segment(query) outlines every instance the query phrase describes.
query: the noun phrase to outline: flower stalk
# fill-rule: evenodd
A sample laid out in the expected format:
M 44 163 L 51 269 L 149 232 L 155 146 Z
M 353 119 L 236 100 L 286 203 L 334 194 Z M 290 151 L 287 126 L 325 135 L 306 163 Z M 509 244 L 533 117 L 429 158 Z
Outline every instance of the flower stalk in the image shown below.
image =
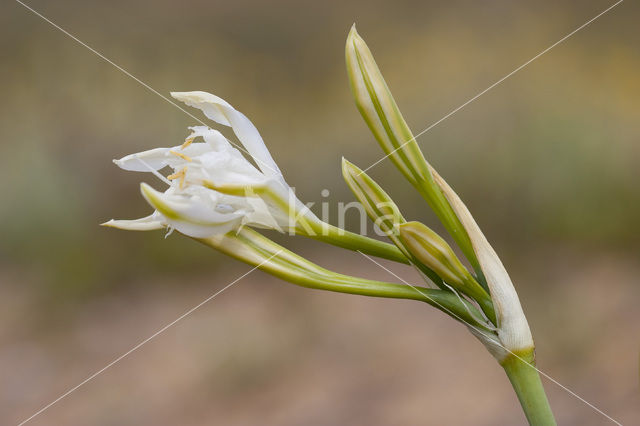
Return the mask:
M 206 238 L 196 238 L 196 240 L 210 247 L 291 283 L 309 288 L 344 293 L 374 297 L 405 299 L 422 301 L 448 314 L 453 313 L 458 320 L 490 332 L 486 326 L 476 319 L 482 316 L 474 305 L 462 300 L 451 293 L 445 291 L 365 279 L 336 273 L 321 267 L 292 252 L 249 228 L 244 228 L 238 232 Z
M 401 246 L 410 252 L 409 260 L 417 260 L 440 276 L 455 291 L 459 291 L 481 307 L 490 323 L 496 325 L 490 334 L 469 325 L 470 332 L 477 337 L 504 368 L 512 383 L 531 425 L 555 424 L 537 371 L 533 365 L 534 342 L 516 291 L 505 268 L 467 208 L 456 193 L 425 159 L 398 107 L 367 45 L 353 26 L 348 36 L 346 46 L 347 72 L 356 104 L 365 121 L 387 156 L 426 200 L 474 269 L 475 276 L 469 273 L 445 241 L 423 224 L 413 222 L 399 223 Z
M 533 351 L 529 351 L 519 355 L 509 355 L 501 364 L 511 383 L 530 425 L 556 426 L 556 422 L 541 381 L 540 376 L 535 367 L 535 363 Z

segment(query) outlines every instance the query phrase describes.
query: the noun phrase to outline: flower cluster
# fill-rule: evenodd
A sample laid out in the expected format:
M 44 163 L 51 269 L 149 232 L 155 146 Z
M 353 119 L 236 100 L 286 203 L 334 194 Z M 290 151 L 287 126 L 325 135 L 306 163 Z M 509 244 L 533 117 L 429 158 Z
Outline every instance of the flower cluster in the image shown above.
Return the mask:
M 347 40 L 346 57 L 350 83 L 358 109 L 383 149 L 401 172 L 425 199 L 441 221 L 472 267 L 469 271 L 445 240 L 424 224 L 405 220 L 398 207 L 384 190 L 363 171 L 343 159 L 343 177 L 371 219 L 390 238 L 392 245 L 339 229 L 322 221 L 298 198 L 287 183 L 256 128 L 247 117 L 221 98 L 205 92 L 173 92 L 174 98 L 200 110 L 210 119 L 219 125 L 231 127 L 241 146 L 235 146 L 220 132 L 206 126 L 193 127 L 183 144 L 168 148 L 157 148 L 123 157 L 114 163 L 126 170 L 152 173 L 169 186 L 164 192 L 158 191 L 143 183 L 141 189 L 144 198 L 155 209 L 151 215 L 137 220 L 111 220 L 104 225 L 131 230 L 174 229 L 207 245 L 299 285 L 329 290 L 383 297 L 394 297 L 423 300 L 466 324 L 501 363 L 513 353 L 533 353 L 533 340 L 515 290 L 505 269 L 460 198 L 425 159 L 400 111 L 368 48 L 353 27 Z M 245 226 L 278 230 L 315 238 L 325 242 L 415 266 L 434 288 L 412 287 L 408 294 L 406 287 L 337 274 L 313 264 Z M 171 173 L 165 176 L 160 171 L 170 167 Z
M 531 332 L 509 275 L 467 208 L 456 193 L 425 159 L 398 107 L 368 47 L 353 27 L 347 39 L 346 58 L 349 81 L 359 111 L 387 156 L 430 206 L 471 267 L 467 268 L 446 240 L 424 224 L 406 220 L 390 196 L 364 171 L 343 159 L 342 170 L 345 181 L 370 218 L 388 237 L 392 245 L 340 229 L 322 221 L 299 200 L 285 180 L 255 127 L 248 118 L 217 96 L 203 92 L 173 92 L 172 97 L 200 110 L 218 125 L 231 127 L 242 146 L 235 146 L 218 131 L 206 126 L 193 127 L 183 144 L 169 148 L 157 148 L 127 156 L 114 162 L 125 170 L 152 173 L 169 186 L 162 193 L 143 183 L 140 191 L 154 210 L 151 215 L 137 220 L 111 220 L 104 225 L 131 230 L 174 229 L 215 249 L 292 283 L 310 288 L 377 297 L 411 299 L 425 302 L 466 325 L 506 370 L 532 424 L 555 424 L 536 372 L 532 370 L 534 347 Z M 412 265 L 422 274 L 429 288 L 360 278 L 337 273 L 321 267 L 279 245 L 252 228 L 267 228 L 314 238 L 337 246 Z M 535 397 L 526 396 L 522 382 L 535 389 Z M 170 167 L 171 173 L 165 176 L 160 171 Z
M 222 125 L 231 127 L 246 152 L 254 161 L 255 166 L 220 132 L 205 126 L 190 127 L 191 133 L 181 145 L 168 148 L 157 148 L 129 155 L 113 162 L 124 170 L 153 173 L 169 186 L 164 192 L 157 191 L 145 184 L 141 185 L 142 194 L 155 211 L 149 216 L 135 220 L 111 220 L 104 225 L 131 230 L 150 230 L 170 227 L 192 237 L 203 238 L 226 233 L 246 225 L 283 231 L 309 231 L 311 223 L 318 224 L 319 220 L 295 195 L 293 189 L 288 186 L 257 130 L 248 118 L 221 98 L 205 92 L 173 92 L 173 97 L 204 112 L 207 117 Z M 167 166 L 174 171 L 166 177 L 158 172 Z

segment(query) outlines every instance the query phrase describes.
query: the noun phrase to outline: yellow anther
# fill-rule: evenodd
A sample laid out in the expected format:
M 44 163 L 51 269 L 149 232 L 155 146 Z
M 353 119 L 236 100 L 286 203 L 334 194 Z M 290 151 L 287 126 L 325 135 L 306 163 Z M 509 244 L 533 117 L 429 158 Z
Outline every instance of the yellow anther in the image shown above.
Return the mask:
M 168 180 L 172 180 L 179 179 L 179 185 L 180 189 L 183 189 L 184 187 L 186 175 L 187 167 L 184 167 L 183 169 L 178 172 L 175 173 L 168 176 L 167 177 Z
M 188 156 L 182 153 L 177 152 L 172 150 L 169 151 L 169 152 L 174 155 L 179 157 L 189 162 L 192 162 L 192 159 Z
M 193 143 L 194 139 L 195 138 L 187 138 L 183 144 L 182 144 L 180 148 L 183 149 L 184 149 Z

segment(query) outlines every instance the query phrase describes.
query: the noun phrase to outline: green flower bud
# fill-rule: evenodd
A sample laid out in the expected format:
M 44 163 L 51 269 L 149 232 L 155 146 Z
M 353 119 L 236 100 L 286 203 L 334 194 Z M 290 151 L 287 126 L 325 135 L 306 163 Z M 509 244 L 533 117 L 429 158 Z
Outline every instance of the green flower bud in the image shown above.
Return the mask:
M 449 244 L 435 232 L 422 223 L 413 221 L 404 224 L 399 227 L 400 233 L 400 237 L 404 244 L 417 259 L 435 271 L 446 282 L 456 288 L 462 288 L 469 282 L 473 280 L 473 278 L 455 254 Z
M 406 222 L 399 210 L 397 206 L 384 190 L 372 179 L 355 165 L 343 158 L 342 163 L 342 171 L 345 181 L 350 188 L 369 216 L 379 228 L 389 236 L 394 242 L 398 241 L 398 225 Z
M 463 293 L 477 301 L 490 319 L 495 322 L 495 314 L 493 310 L 490 296 L 463 265 L 447 242 L 436 233 L 425 225 L 419 222 L 412 221 L 399 225 L 400 239 L 413 257 L 435 272 L 448 284 L 454 289 Z
M 357 32 L 354 25 L 349 33 L 346 44 L 346 64 L 350 84 L 356 104 L 362 116 L 382 148 L 390 159 L 429 204 L 461 249 L 476 271 L 480 274 L 480 268 L 468 236 L 433 177 L 434 170 L 426 161 L 409 127 L 403 117 L 367 45 Z

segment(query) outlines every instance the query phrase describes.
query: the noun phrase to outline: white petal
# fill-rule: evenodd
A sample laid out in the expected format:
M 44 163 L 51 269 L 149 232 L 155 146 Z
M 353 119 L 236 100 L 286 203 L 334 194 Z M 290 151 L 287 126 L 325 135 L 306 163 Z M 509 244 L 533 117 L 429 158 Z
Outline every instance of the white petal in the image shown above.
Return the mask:
M 197 238 L 203 238 L 225 233 L 239 226 L 244 212 L 223 213 L 219 212 L 203 199 L 197 196 L 189 195 L 176 195 L 161 193 L 143 183 L 140 190 L 147 202 L 159 212 L 167 223 L 182 233 Z
M 186 147 L 183 148 L 182 145 L 171 148 L 170 151 L 174 151 L 169 153 L 166 155 L 170 155 L 174 158 L 180 157 L 175 153 L 183 154 L 193 159 L 197 158 L 199 156 L 207 153 L 212 152 L 212 148 L 210 144 L 206 143 L 195 142 Z
M 139 219 L 133 220 L 111 220 L 102 224 L 104 226 L 116 228 L 125 230 L 140 231 L 145 231 L 163 229 L 164 225 L 156 213 Z
M 506 270 L 496 253 L 483 234 L 467 208 L 458 196 L 437 172 L 431 169 L 435 181 L 440 187 L 468 234 L 477 257 L 488 284 L 498 320 L 498 336 L 506 349 L 513 352 L 533 348 L 533 339 L 516 291 Z
M 141 172 L 147 172 L 151 171 L 150 168 L 154 170 L 159 170 L 168 165 L 170 157 L 168 155 L 170 148 L 157 148 L 145 151 L 128 155 L 118 160 L 113 160 L 116 165 L 125 170 Z
M 257 129 L 245 115 L 235 109 L 228 103 L 222 99 L 210 93 L 199 91 L 194 91 L 190 92 L 171 92 L 172 97 L 200 110 L 209 118 L 219 123 L 227 126 L 231 126 L 235 134 L 251 156 L 252 156 L 263 173 L 270 176 L 283 176 L 265 145 Z
M 272 229 L 283 232 L 281 225 L 284 226 L 288 225 L 288 221 L 282 219 L 281 215 L 278 210 L 269 207 L 265 201 L 259 197 L 249 197 L 245 199 L 253 211 L 247 214 L 243 220 L 243 224 L 254 226 L 267 229 Z
M 169 148 L 157 148 L 137 153 L 131 154 L 117 160 L 113 160 L 115 164 L 124 170 L 142 172 L 149 172 L 155 170 L 159 170 L 167 166 L 178 168 L 189 162 L 178 154 L 182 154 L 192 159 L 213 150 L 208 143 L 194 143 L 184 148 L 181 146 L 176 146 Z
M 189 137 L 202 137 L 207 144 L 193 144 L 186 148 L 184 153 L 191 155 L 187 150 L 196 145 L 208 145 L 208 151 L 193 157 L 193 162 L 189 164 L 189 176 L 191 180 L 209 180 L 218 185 L 232 184 L 237 185 L 257 185 L 265 181 L 266 177 L 243 156 L 237 149 L 232 146 L 220 132 L 202 126 L 192 128 L 193 133 Z
M 231 145 L 227 139 L 219 131 L 210 128 L 206 126 L 193 126 L 188 128 L 193 132 L 186 139 L 195 139 L 201 137 L 209 146 L 213 151 L 227 150 Z M 189 148 L 194 145 L 190 145 Z
M 249 215 L 248 223 L 253 223 L 255 226 L 275 229 L 280 231 L 285 230 L 292 230 L 300 227 L 300 222 L 320 224 L 321 222 L 314 213 L 295 196 L 294 190 L 288 187 L 284 188 L 279 182 L 273 180 L 267 183 L 266 189 L 255 191 L 260 196 L 256 201 L 256 197 L 247 197 L 247 200 L 251 203 L 252 211 Z
M 229 103 L 215 95 L 201 91 L 191 91 L 189 92 L 171 92 L 171 96 L 178 100 L 179 100 L 190 106 L 200 109 L 207 117 L 216 122 L 226 126 L 231 126 L 231 124 L 222 108 L 223 106 L 228 107 L 233 109 Z

